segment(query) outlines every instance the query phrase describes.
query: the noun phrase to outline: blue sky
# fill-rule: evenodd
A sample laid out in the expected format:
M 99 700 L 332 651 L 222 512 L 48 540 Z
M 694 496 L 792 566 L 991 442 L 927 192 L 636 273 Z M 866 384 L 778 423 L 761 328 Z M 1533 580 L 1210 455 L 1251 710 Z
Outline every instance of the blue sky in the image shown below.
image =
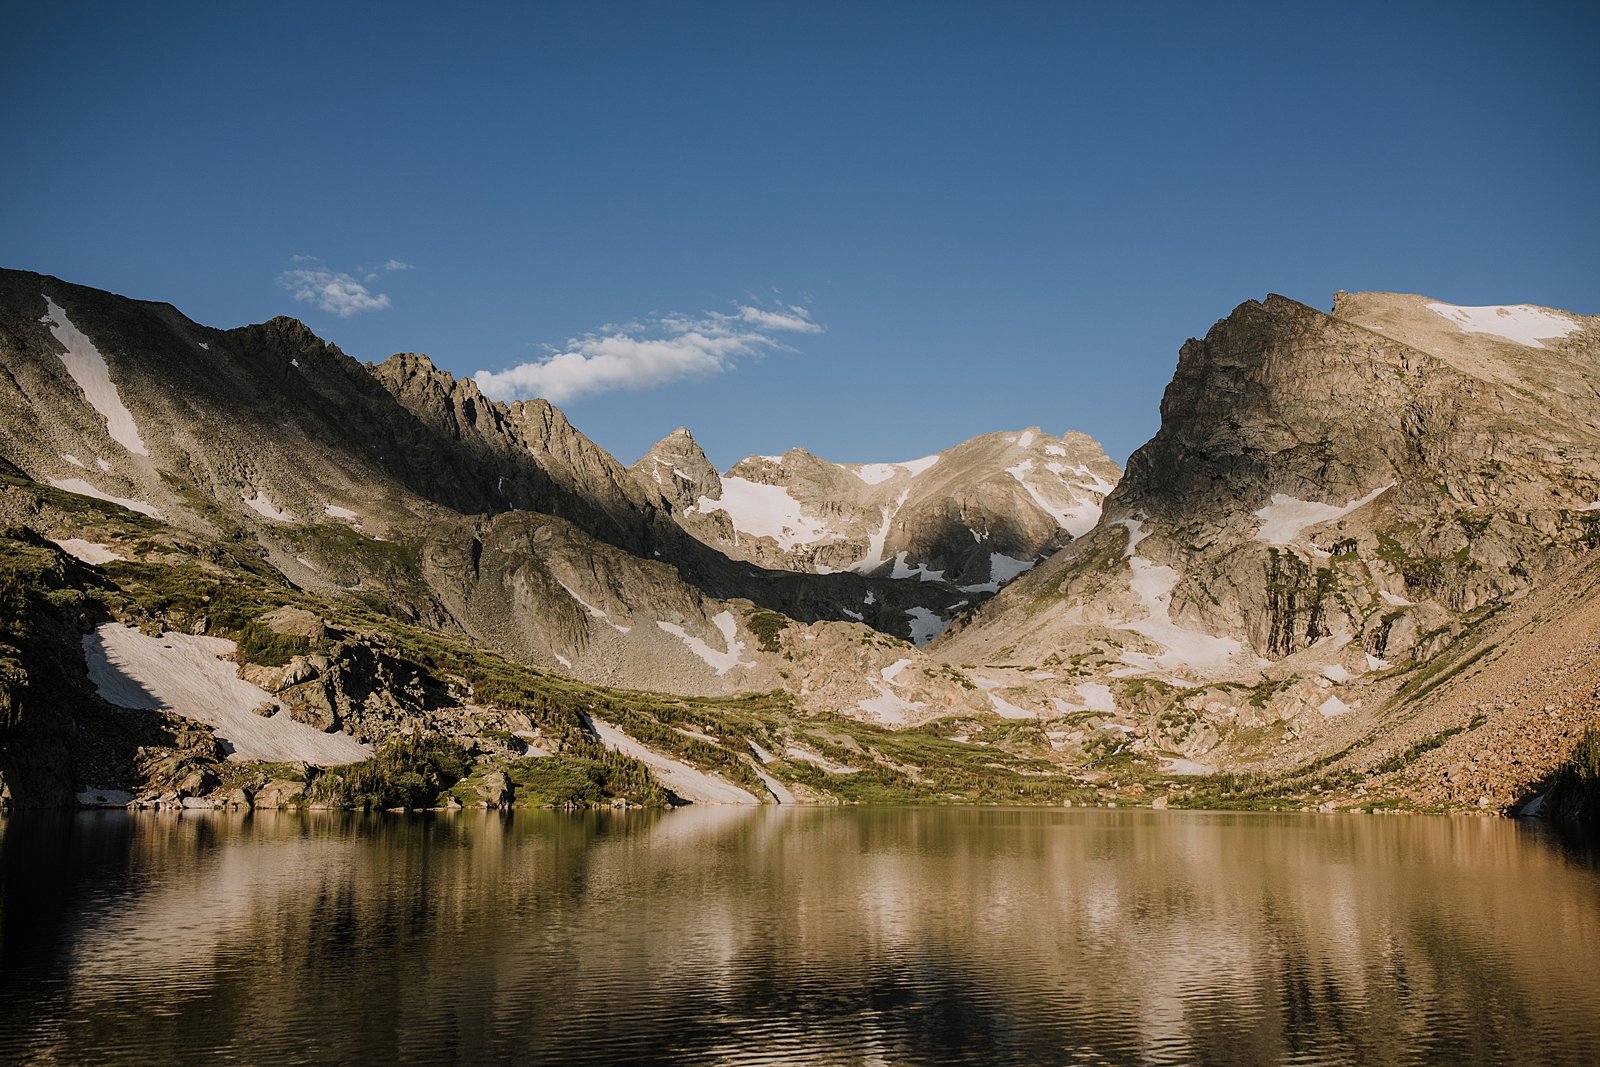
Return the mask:
M 463 376 L 564 356 L 565 371 L 524 372 L 518 382 L 559 390 L 572 421 L 628 463 L 678 424 L 690 425 L 717 464 L 799 445 L 838 461 L 910 459 L 994 428 L 1083 429 L 1120 461 L 1152 434 L 1179 345 L 1244 300 L 1275 291 L 1326 308 L 1337 288 L 1417 291 L 1460 304 L 1531 302 L 1600 313 L 1600 63 L 1600 8 L 1593 4 L 533 4 L 271 4 L 219 16 L 219 5 L 53 3 L 11 10 L 0 48 L 0 133 L 6 148 L 0 263 L 175 305 L 207 325 L 230 326 L 292 313 L 361 360 L 418 350 Z

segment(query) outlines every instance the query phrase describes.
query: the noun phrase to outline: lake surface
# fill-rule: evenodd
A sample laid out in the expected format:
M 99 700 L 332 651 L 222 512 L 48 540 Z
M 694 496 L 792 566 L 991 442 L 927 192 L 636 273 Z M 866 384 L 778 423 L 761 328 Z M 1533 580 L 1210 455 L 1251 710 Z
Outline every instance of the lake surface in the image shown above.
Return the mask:
M 128 1063 L 1192 1064 L 1600 1063 L 1600 861 L 1593 850 L 1533 826 L 1471 818 L 950 809 L 770 809 L 587 814 L 340 815 L 95 813 L 0 820 L 0 1063 Z

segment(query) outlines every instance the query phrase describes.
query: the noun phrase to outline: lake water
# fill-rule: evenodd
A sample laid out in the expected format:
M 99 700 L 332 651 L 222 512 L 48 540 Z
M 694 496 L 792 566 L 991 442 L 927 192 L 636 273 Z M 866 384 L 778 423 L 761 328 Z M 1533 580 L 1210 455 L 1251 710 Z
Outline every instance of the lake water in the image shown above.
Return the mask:
M 1540 829 L 1493 819 L 981 809 L 727 809 L 650 813 L 378 816 L 105 813 L 0 819 L 0 1062 L 75 1064 L 339 1063 L 937 1064 L 1600 1063 L 1600 862 L 1593 851 Z

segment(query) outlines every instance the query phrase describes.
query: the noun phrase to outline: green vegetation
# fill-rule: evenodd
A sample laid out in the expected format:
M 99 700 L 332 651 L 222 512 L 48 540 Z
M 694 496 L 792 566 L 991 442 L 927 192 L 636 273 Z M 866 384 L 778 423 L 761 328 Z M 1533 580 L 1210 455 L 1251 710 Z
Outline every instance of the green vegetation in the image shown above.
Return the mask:
M 1059 769 L 1047 761 L 1015 755 L 1002 749 L 957 742 L 923 729 L 895 731 L 834 714 L 789 723 L 796 743 L 831 762 L 855 769 L 849 774 L 833 774 L 805 760 L 778 760 L 766 770 L 789 782 L 848 803 L 967 803 L 1032 805 L 1093 802 L 1095 791 L 1060 773 Z
M 1389 757 L 1374 767 L 1374 772 L 1378 774 L 1390 773 L 1409 765 L 1422 755 L 1440 747 L 1451 738 L 1480 726 L 1488 720 L 1481 714 L 1475 716 L 1468 724 L 1449 727 L 1414 743 L 1401 752 Z
M 257 621 L 250 621 L 236 635 L 238 661 L 273 667 L 284 666 L 293 656 L 306 654 L 312 650 L 312 641 L 306 637 L 276 633 L 267 626 Z
M 1600 728 L 1590 726 L 1581 736 L 1573 753 L 1557 772 L 1551 789 L 1542 810 L 1555 817 L 1580 821 L 1600 826 Z
M 402 735 L 394 738 L 380 747 L 370 759 L 357 763 L 324 770 L 309 781 L 305 799 L 309 804 L 376 810 L 395 808 L 416 809 L 438 805 L 445 791 L 466 775 L 468 768 L 466 752 L 458 745 L 437 735 Z
M 763 652 L 773 653 L 779 651 L 778 635 L 791 624 L 791 619 L 777 612 L 765 609 L 756 609 L 746 619 L 746 624 L 757 639 L 758 646 Z
M 1407 585 L 1436 596 L 1443 592 L 1452 576 L 1462 571 L 1473 569 L 1477 565 L 1471 560 L 1469 547 L 1463 546 L 1450 554 L 1412 554 L 1392 533 L 1380 532 L 1378 536 L 1377 558 L 1389 564 L 1399 572 Z M 1415 534 L 1414 530 L 1407 528 L 1403 532 Z
M 608 753 L 601 758 L 558 756 L 514 760 L 502 767 L 516 789 L 515 806 L 578 809 L 601 806 L 616 801 L 647 807 L 663 807 L 669 802 L 666 794 L 639 762 Z M 462 797 L 459 790 L 456 795 L 466 804 L 476 797 Z
M 1414 701 L 1419 699 L 1461 674 L 1470 667 L 1494 651 L 1498 646 L 1492 642 L 1451 666 L 1449 657 L 1441 655 L 1437 657 L 1405 682 L 1396 693 L 1398 697 Z

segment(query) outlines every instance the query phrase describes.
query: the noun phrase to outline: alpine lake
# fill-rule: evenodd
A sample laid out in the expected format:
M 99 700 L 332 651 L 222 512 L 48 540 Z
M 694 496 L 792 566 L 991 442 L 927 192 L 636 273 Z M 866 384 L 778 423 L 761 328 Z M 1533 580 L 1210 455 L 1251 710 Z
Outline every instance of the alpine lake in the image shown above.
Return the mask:
M 0 1062 L 31 1064 L 1554 1064 L 1600 1064 L 1600 847 L 1540 825 L 1493 818 L 1006 808 L 709 808 L 662 811 L 389 814 L 92 812 L 0 819 Z

